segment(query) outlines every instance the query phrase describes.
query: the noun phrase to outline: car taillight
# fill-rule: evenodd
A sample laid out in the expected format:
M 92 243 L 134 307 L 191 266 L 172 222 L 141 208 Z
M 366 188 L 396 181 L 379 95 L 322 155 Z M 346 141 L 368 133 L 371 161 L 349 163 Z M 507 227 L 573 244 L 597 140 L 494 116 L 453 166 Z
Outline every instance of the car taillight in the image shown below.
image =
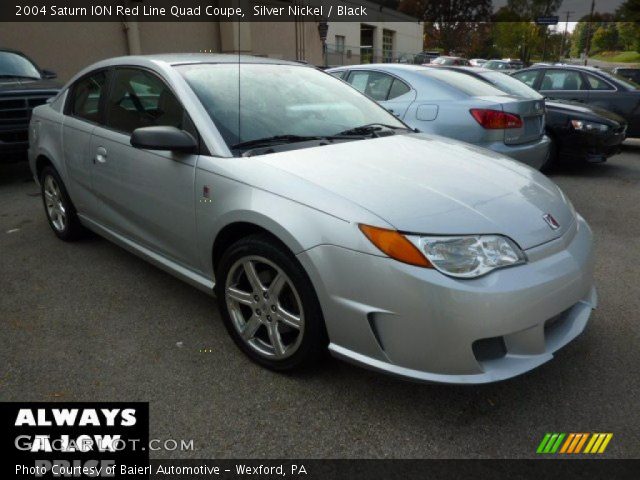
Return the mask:
M 522 120 L 518 115 L 507 113 L 502 111 L 487 109 L 470 109 L 470 113 L 481 126 L 486 129 L 504 129 L 521 128 L 523 124 Z

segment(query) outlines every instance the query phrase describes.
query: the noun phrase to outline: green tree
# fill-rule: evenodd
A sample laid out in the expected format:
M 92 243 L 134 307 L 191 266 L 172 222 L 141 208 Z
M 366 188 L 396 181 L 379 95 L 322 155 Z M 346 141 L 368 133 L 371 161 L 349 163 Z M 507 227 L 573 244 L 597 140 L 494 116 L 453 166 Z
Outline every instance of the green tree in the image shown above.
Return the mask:
M 404 0 L 399 3 L 399 10 L 422 19 L 425 23 L 425 46 L 441 48 L 445 53 L 465 51 L 471 43 L 480 22 L 485 22 L 490 20 L 492 5 L 492 0 Z
M 618 30 L 613 22 L 599 27 L 595 30 L 592 39 L 592 49 L 595 51 L 609 51 L 616 50 L 618 46 Z
M 571 36 L 571 57 L 577 58 L 583 53 L 586 45 L 587 33 L 587 26 L 586 22 L 578 22 Z
M 494 29 L 494 44 L 503 57 L 518 58 L 525 62 L 529 62 L 534 52 L 541 51 L 542 40 L 540 38 L 537 26 L 531 22 L 506 22 L 502 21 L 496 23 Z
M 638 43 L 640 40 L 640 25 L 634 22 L 619 22 L 615 25 L 617 26 L 619 42 L 621 47 L 625 50 L 632 50 L 637 49 Z
M 616 11 L 616 19 L 628 22 L 640 22 L 640 0 L 626 0 Z

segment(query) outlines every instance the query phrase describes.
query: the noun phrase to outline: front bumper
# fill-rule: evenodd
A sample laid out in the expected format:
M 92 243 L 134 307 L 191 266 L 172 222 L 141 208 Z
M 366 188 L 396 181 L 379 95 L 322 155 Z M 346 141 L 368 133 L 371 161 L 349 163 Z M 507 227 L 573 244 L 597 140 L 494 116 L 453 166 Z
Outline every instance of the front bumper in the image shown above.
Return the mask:
M 510 157 L 538 170 L 543 166 L 546 161 L 549 152 L 550 144 L 550 139 L 544 134 L 540 139 L 535 141 L 521 144 L 506 144 L 503 142 L 495 142 L 484 144 L 477 144 L 480 146 L 494 151 Z
M 592 163 L 604 162 L 609 157 L 619 152 L 622 144 L 626 137 L 626 129 L 616 129 L 608 132 L 604 134 L 570 131 L 563 134 L 560 146 L 559 155 L 563 158 L 574 160 L 585 161 Z
M 485 383 L 507 379 L 528 371 L 550 360 L 554 352 L 568 343 L 583 331 L 597 302 L 593 279 L 592 233 L 580 216 L 563 237 L 526 251 L 528 264 L 495 271 L 475 280 L 459 280 L 448 277 L 435 270 L 410 266 L 385 257 L 369 255 L 330 245 L 321 245 L 301 253 L 298 258 L 311 276 L 322 307 L 330 339 L 330 351 L 337 356 L 364 366 L 417 381 L 452 383 Z M 504 350 L 487 353 L 482 344 L 501 345 Z

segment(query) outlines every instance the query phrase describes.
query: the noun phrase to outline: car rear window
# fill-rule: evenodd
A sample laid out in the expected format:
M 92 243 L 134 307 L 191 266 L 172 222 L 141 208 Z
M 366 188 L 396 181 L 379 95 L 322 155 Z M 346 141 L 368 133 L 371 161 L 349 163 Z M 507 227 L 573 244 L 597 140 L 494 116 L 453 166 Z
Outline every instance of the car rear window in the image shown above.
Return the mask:
M 506 93 L 482 80 L 475 78 L 463 73 L 448 70 L 429 69 L 419 73 L 439 81 L 469 96 L 504 96 Z

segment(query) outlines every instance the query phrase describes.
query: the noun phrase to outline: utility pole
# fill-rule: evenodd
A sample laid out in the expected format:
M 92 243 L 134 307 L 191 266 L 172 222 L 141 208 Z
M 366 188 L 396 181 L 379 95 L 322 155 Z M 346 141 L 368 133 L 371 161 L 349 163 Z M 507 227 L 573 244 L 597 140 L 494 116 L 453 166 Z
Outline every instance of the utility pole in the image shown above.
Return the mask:
M 560 57 L 563 57 L 564 55 L 568 25 L 569 20 L 570 16 L 571 13 L 575 13 L 572 11 L 567 11 L 563 13 L 566 13 L 565 28 L 563 35 L 561 44 Z
M 590 12 L 589 22 L 587 24 L 587 33 L 585 45 L 584 56 L 585 56 L 584 60 L 584 64 L 586 67 L 588 60 L 588 55 L 590 47 L 591 33 L 591 24 L 593 21 L 593 17 L 595 5 L 595 0 L 592 0 Z

